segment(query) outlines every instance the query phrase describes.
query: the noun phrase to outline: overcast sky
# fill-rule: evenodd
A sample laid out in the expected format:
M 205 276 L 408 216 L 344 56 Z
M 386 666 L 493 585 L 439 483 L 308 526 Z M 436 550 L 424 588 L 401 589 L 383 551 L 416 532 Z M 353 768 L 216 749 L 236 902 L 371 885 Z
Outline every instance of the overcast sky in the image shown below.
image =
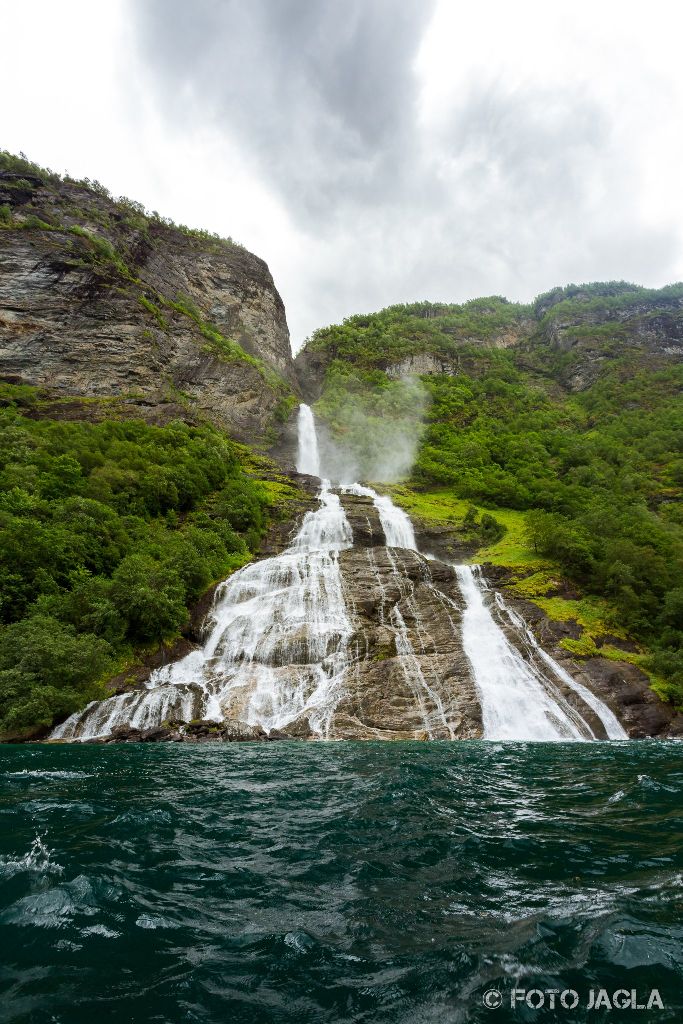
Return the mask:
M 557 284 L 620 277 L 655 286 L 683 278 L 683 62 L 680 51 L 683 7 L 677 0 L 570 0 L 478 0 L 126 0 L 36 0 L 2 4 L 0 145 L 55 169 L 96 179 L 178 221 L 231 235 L 268 261 L 286 306 L 295 350 L 316 327 L 393 303 L 423 299 L 454 301 L 495 293 L 524 301 Z

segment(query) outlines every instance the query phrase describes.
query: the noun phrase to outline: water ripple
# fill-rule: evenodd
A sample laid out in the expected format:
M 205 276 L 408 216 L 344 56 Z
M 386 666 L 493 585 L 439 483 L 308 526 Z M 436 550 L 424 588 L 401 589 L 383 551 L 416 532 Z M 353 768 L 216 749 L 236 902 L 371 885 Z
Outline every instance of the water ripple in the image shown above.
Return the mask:
M 661 1022 L 681 1020 L 683 885 L 681 806 L 683 755 L 675 742 L 623 744 L 286 744 L 203 747 L 0 747 L 0 942 L 5 953 L 1 970 L 4 1020 L 88 1024 L 98 1015 L 114 1021 L 381 1022 L 493 1020 L 481 1000 L 485 988 L 497 987 L 509 1002 L 495 1013 L 495 1021 L 530 1020 L 529 1012 L 509 1010 L 511 988 L 574 988 L 586 998 L 589 988 L 659 989 L 666 1008 L 651 1019 Z M 605 1019 L 579 1006 L 571 1021 Z

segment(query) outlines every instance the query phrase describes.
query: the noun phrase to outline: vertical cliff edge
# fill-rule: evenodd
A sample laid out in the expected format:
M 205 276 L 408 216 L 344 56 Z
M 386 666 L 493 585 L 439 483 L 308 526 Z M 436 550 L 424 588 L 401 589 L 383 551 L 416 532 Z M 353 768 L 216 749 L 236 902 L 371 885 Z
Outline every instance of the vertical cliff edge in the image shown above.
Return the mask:
M 180 418 L 192 423 L 206 418 L 236 438 L 264 448 L 272 444 L 293 403 L 294 374 L 284 307 L 265 262 L 230 240 L 173 225 L 126 199 L 115 200 L 97 183 L 66 180 L 20 160 L 6 157 L 0 163 L 0 377 L 9 383 L 34 385 L 47 390 L 61 405 L 61 416 L 96 418 L 104 415 L 101 400 L 106 400 L 106 416 L 140 417 L 154 424 Z

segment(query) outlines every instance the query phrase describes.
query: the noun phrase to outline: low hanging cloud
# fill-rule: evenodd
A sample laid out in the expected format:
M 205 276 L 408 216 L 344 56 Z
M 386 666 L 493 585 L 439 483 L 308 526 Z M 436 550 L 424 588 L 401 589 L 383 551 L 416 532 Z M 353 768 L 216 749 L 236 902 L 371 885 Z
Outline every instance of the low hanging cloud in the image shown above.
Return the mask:
M 538 47 L 557 46 L 556 26 L 531 17 L 533 5 L 522 3 L 509 40 L 486 23 L 486 12 L 470 24 L 452 19 L 454 6 L 417 0 L 201 0 L 138 0 L 131 6 L 137 49 L 152 94 L 169 123 L 199 125 L 231 139 L 258 180 L 286 212 L 287 233 L 270 264 L 286 303 L 295 347 L 315 328 L 350 314 L 423 298 L 454 302 L 481 294 L 501 293 L 527 300 L 540 290 L 569 281 L 624 277 L 652 284 L 669 281 L 681 265 L 681 219 L 645 216 L 641 194 L 646 187 L 639 149 L 661 113 L 646 120 L 647 103 L 659 96 L 657 79 L 645 76 L 643 108 L 618 102 L 619 75 L 631 90 L 633 69 L 613 65 L 584 74 L 565 47 L 566 70 L 533 72 L 533 48 L 514 61 L 515 47 L 529 30 L 539 33 Z M 452 85 L 432 98 L 448 58 L 434 42 L 441 24 L 452 27 Z M 632 138 L 631 122 L 644 138 Z

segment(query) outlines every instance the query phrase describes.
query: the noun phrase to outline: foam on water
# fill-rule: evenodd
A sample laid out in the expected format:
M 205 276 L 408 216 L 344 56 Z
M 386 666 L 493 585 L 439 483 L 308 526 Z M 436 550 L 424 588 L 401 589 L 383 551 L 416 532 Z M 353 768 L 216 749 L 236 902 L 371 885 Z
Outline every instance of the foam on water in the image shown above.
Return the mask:
M 24 855 L 0 855 L 0 878 L 5 880 L 24 872 L 44 876 L 53 874 L 58 875 L 63 873 L 63 867 L 51 859 L 54 852 L 48 848 L 41 836 L 37 835 L 32 842 L 29 850 Z

